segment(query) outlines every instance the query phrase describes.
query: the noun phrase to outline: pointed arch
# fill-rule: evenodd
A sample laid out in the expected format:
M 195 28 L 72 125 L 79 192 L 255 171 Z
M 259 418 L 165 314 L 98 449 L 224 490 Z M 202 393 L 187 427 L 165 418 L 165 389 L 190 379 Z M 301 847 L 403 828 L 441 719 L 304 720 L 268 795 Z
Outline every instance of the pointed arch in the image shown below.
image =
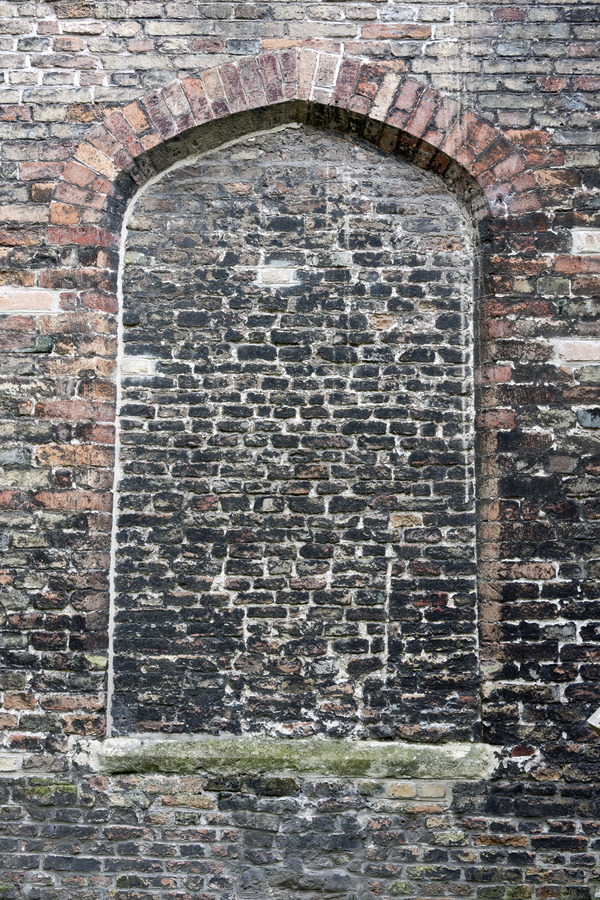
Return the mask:
M 535 212 L 541 208 L 536 180 L 523 155 L 500 130 L 480 116 L 418 80 L 398 73 L 381 64 L 300 48 L 293 48 L 225 64 L 175 81 L 110 114 L 87 135 L 66 164 L 51 201 L 47 241 L 52 245 L 71 244 L 115 249 L 127 202 L 146 181 L 183 157 L 268 125 L 297 121 L 357 133 L 384 150 L 394 152 L 438 174 L 470 204 L 477 219 Z

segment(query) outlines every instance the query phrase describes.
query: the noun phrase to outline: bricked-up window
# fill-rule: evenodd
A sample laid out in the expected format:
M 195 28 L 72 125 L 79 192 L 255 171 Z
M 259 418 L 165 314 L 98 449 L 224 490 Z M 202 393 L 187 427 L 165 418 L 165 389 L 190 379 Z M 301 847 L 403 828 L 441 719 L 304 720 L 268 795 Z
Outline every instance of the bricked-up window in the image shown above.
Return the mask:
M 423 739 L 468 738 L 477 734 L 477 660 L 472 430 L 473 240 L 469 217 L 436 177 L 350 138 L 303 127 L 287 127 L 211 153 L 163 176 L 139 197 L 128 226 L 123 284 L 124 363 L 121 378 L 119 507 L 116 546 L 113 719 L 115 732 L 262 733 Z

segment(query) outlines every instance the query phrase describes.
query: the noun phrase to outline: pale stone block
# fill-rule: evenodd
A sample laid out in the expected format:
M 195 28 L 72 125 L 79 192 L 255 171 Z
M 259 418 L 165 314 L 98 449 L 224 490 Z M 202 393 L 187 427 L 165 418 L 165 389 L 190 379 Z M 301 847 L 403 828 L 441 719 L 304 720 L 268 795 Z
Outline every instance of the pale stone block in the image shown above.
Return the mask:
M 0 290 L 0 314 L 8 314 L 12 315 L 20 313 L 35 314 L 44 314 L 58 312 L 59 308 L 60 293 L 53 290 L 38 288 L 5 287 Z
M 587 365 L 600 365 L 600 340 L 559 340 L 554 342 L 556 359 L 562 365 L 573 366 L 585 363 Z
M 270 286 L 284 285 L 288 285 L 297 283 L 296 272 L 296 267 L 287 267 L 261 266 L 257 271 L 257 281 L 262 284 Z
M 398 76 L 392 73 L 389 73 L 385 75 L 381 85 L 376 96 L 374 105 L 370 113 L 370 117 L 379 121 L 384 121 L 398 86 Z
M 401 783 L 394 783 L 389 786 L 388 793 L 390 797 L 397 799 L 412 799 L 416 797 L 416 788 L 414 784 L 399 782 Z
M 390 520 L 391 527 L 396 528 L 411 526 L 417 526 L 422 524 L 422 513 L 417 513 L 408 512 L 404 513 L 392 513 Z
M 401 779 L 409 782 L 422 779 L 466 780 L 490 777 L 497 764 L 497 748 L 481 743 L 454 742 L 436 745 L 422 745 L 402 742 L 354 741 L 312 738 L 299 740 L 277 739 L 255 735 L 241 735 L 222 737 L 186 737 L 156 740 L 154 736 L 118 737 L 89 742 L 90 764 L 96 771 L 113 772 L 151 772 L 187 774 L 204 773 L 297 773 L 306 772 L 329 777 L 354 773 L 364 777 Z
M 126 357 L 122 360 L 121 369 L 122 376 L 145 376 L 154 374 L 156 367 L 156 359 L 145 357 Z
M 0 772 L 15 772 L 22 768 L 22 754 L 1 753 L 0 756 Z
M 572 229 L 572 254 L 577 255 L 593 255 L 600 254 L 600 229 Z
M 440 799 L 446 796 L 447 789 L 445 783 L 426 783 L 418 784 L 418 794 L 420 798 Z
M 587 721 L 589 726 L 600 736 L 600 707 Z

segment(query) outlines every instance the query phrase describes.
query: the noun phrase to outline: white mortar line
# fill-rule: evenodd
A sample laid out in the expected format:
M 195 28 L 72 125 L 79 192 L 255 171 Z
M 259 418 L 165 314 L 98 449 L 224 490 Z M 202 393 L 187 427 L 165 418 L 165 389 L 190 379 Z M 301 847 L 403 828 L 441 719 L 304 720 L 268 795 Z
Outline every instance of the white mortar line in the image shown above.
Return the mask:
M 125 213 L 120 239 L 117 281 L 117 352 L 115 373 L 116 383 L 115 438 L 114 473 L 112 491 L 113 498 L 109 577 L 109 615 L 108 638 L 107 673 L 106 732 L 106 737 L 111 737 L 112 729 L 112 705 L 114 690 L 114 637 L 115 615 L 115 587 L 118 507 L 118 486 L 120 478 L 120 413 L 122 396 L 121 377 L 124 350 L 123 331 L 123 274 L 125 258 L 125 247 L 128 222 L 137 198 L 133 198 Z

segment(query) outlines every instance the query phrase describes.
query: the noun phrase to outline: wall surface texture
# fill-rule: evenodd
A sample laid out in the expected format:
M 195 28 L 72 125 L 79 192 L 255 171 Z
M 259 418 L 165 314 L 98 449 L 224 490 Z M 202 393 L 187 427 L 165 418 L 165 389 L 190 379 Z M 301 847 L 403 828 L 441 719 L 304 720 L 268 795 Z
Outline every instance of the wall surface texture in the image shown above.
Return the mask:
M 600 706 L 599 397 L 600 153 L 598 146 L 600 6 L 583 2 L 395 2 L 152 2 L 0 2 L 0 342 L 0 535 L 1 669 L 0 897 L 34 900 L 368 900 L 451 898 L 514 900 L 593 900 L 600 888 L 600 740 L 585 720 Z

